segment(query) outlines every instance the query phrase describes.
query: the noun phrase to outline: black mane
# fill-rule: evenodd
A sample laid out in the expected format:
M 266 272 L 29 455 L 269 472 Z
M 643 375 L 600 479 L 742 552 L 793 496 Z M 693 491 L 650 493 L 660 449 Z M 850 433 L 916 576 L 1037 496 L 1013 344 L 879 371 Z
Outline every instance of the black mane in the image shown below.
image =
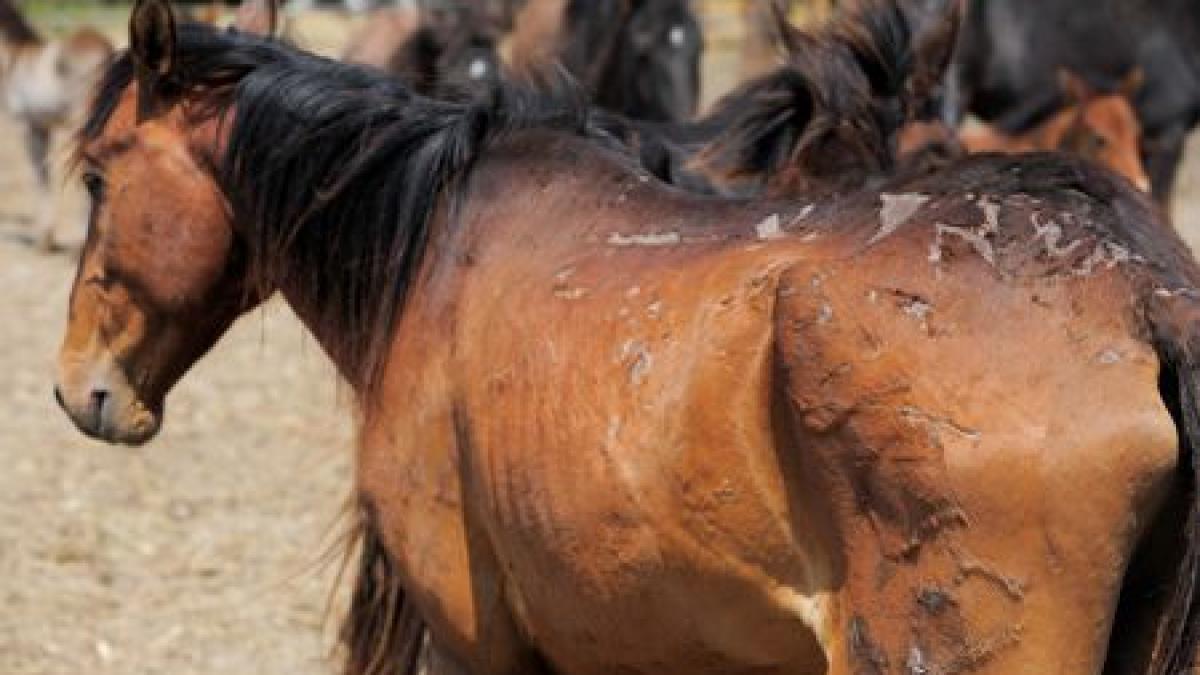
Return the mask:
M 703 159 L 711 168 L 735 176 L 772 176 L 786 167 L 799 167 L 807 177 L 844 183 L 892 171 L 895 161 L 895 138 L 902 126 L 913 119 L 931 96 L 917 81 L 923 75 L 916 60 L 918 17 L 907 12 L 899 0 L 871 0 L 840 16 L 828 28 L 803 33 L 786 24 L 786 17 L 778 17 L 781 45 L 786 53 L 786 63 L 774 71 L 742 86 L 716 103 L 711 114 L 730 121 L 725 131 L 705 150 Z
M 492 140 L 508 132 L 539 127 L 586 134 L 586 106 L 568 96 L 537 95 L 500 85 L 484 100 L 468 103 L 441 102 L 418 96 L 398 80 L 371 69 L 323 59 L 273 40 L 196 25 L 183 25 L 178 32 L 174 73 L 159 85 L 158 98 L 184 96 L 210 106 L 217 116 L 230 111 L 226 154 L 216 159 L 217 173 L 230 204 L 248 256 L 253 283 L 266 294 L 284 286 L 300 295 L 315 313 L 315 330 L 346 370 L 346 377 L 364 392 L 377 384 L 396 322 L 421 263 L 435 212 L 444 197 L 452 203 L 477 159 Z M 82 132 L 85 139 L 98 137 L 135 74 L 130 55 L 125 53 L 108 69 Z

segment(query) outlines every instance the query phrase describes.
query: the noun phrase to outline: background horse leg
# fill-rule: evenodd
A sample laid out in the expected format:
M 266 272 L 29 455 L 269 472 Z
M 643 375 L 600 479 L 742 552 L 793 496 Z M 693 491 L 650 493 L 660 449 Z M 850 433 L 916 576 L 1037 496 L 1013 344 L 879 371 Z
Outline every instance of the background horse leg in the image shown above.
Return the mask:
M 50 129 L 35 123 L 28 123 L 25 138 L 27 150 L 35 175 L 38 187 L 38 195 L 37 214 L 33 223 L 32 242 L 36 248 L 49 251 L 55 247 L 54 237 L 57 214 L 57 200 L 51 185 L 49 161 Z

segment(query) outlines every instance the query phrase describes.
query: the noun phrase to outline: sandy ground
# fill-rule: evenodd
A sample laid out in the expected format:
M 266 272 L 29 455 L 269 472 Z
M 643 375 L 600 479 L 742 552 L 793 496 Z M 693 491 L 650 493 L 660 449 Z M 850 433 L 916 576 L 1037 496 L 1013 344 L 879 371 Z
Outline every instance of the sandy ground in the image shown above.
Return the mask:
M 274 305 L 243 320 L 171 395 L 165 430 L 151 446 L 137 450 L 110 447 L 83 439 L 54 405 L 51 394 L 53 358 L 62 328 L 74 263 L 72 255 L 42 256 L 15 240 L 25 227 L 12 216 L 26 211 L 27 175 L 14 150 L 12 126 L 0 123 L 0 369 L 6 376 L 0 391 L 0 655 L 0 672 L 9 675 L 107 673 L 328 673 L 331 638 L 323 620 L 337 565 L 319 564 L 340 531 L 339 513 L 349 489 L 349 415 L 326 361 L 285 307 Z
M 333 621 L 325 620 L 337 569 L 336 540 L 345 524 L 340 517 L 350 486 L 350 412 L 325 359 L 284 306 L 273 305 L 243 320 L 172 394 L 165 431 L 151 446 L 137 450 L 109 447 L 82 439 L 51 401 L 52 360 L 60 338 L 74 265 L 73 254 L 37 255 L 20 241 L 31 213 L 30 178 L 13 125 L 0 118 L 0 371 L 6 376 L 0 390 L 0 674 L 315 674 L 332 672 Z M 1181 188 L 1176 220 L 1195 245 L 1200 239 L 1200 145 L 1195 143 Z M 294 26 L 300 36 L 329 51 L 345 36 L 345 24 L 306 20 Z M 730 82 L 731 54 L 717 50 L 708 61 L 713 81 Z M 66 210 L 77 215 L 62 232 L 67 241 L 79 240 L 79 197 L 72 194 Z M 321 561 L 333 549 L 333 564 Z

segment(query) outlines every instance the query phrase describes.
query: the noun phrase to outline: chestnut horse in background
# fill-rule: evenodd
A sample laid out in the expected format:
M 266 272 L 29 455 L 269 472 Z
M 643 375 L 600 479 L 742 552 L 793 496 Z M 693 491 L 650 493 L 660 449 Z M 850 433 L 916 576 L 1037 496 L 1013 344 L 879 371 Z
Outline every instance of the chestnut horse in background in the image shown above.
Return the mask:
M 0 94 L 5 109 L 23 128 L 25 143 L 37 185 L 38 212 L 34 220 L 32 241 L 40 250 L 54 249 L 58 211 L 57 195 L 51 184 L 50 147 L 53 131 L 65 127 L 85 102 L 92 86 L 113 54 L 113 48 L 107 38 L 92 28 L 81 28 L 61 39 L 47 40 L 39 35 L 21 14 L 11 0 L 0 0 Z
M 363 554 L 346 628 L 347 674 L 412 674 L 426 633 L 431 675 L 650 672 L 698 675 L 828 673 L 1184 673 L 1200 628 L 1194 600 L 1200 564 L 1194 454 L 1200 438 L 1200 268 L 1144 195 L 1087 162 L 1049 155 L 973 157 L 943 173 L 896 179 L 826 198 L 762 202 L 695 197 L 655 181 L 590 126 L 584 107 L 502 88 L 486 100 L 460 104 L 423 98 L 377 71 L 329 61 L 254 35 L 176 24 L 165 1 L 141 0 L 131 17 L 131 49 L 108 69 L 79 142 L 78 157 L 93 204 L 60 356 L 56 392 L 80 430 L 108 442 L 145 443 L 160 430 L 167 393 L 240 316 L 276 292 L 283 296 L 336 364 L 361 406 L 357 472 Z
M 1110 93 L 1099 92 L 1074 73 L 1065 70 L 1060 72 L 1060 82 L 1066 106 L 1029 131 L 1017 134 L 1008 134 L 986 124 L 961 132 L 961 141 L 970 152 L 993 152 L 1014 153 L 1044 151 L 1062 151 L 1099 163 L 1126 177 L 1139 189 L 1148 192 L 1152 188 L 1141 157 L 1141 128 L 1133 102 L 1142 85 L 1143 76 L 1140 70 L 1134 70 Z

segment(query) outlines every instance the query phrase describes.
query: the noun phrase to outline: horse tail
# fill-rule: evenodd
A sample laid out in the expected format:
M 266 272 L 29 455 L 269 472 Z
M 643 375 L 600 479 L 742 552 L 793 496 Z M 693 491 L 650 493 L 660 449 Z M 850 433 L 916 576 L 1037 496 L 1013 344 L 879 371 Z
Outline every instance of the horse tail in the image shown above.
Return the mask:
M 424 623 L 403 588 L 398 571 L 383 543 L 374 511 L 370 504 L 360 500 L 355 536 L 360 554 L 349 610 L 341 631 L 341 638 L 345 653 L 344 675 L 417 675 L 425 631 Z
M 1182 675 L 1193 672 L 1192 662 L 1200 645 L 1200 553 L 1200 296 L 1190 289 L 1174 289 L 1158 287 L 1148 311 L 1155 347 L 1161 363 L 1160 387 L 1179 431 L 1180 467 L 1191 486 L 1185 509 L 1187 513 L 1180 540 L 1181 554 L 1174 580 L 1165 580 L 1168 596 L 1157 642 L 1157 647 L 1147 675 Z

